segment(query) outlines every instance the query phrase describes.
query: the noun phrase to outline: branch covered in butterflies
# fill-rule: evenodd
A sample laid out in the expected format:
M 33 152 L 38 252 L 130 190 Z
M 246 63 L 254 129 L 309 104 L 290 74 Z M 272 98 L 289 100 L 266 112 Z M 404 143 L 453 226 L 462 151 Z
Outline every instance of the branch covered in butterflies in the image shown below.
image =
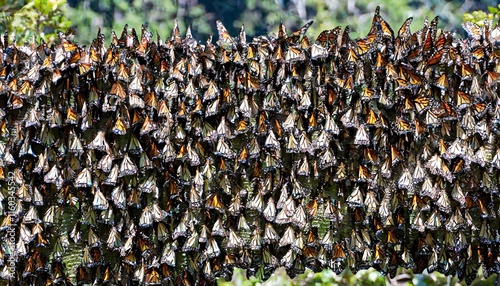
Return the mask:
M 161 40 L 143 26 L 139 34 L 126 26 L 119 38 L 114 32 L 108 47 L 100 30 L 90 47 L 74 44 L 71 33 L 59 33 L 60 43 L 49 47 L 46 43 L 10 44 L 6 34 L 0 44 L 0 185 L 5 189 L 5 174 L 12 174 L 16 187 L 14 212 L 3 213 L 2 233 L 12 221 L 18 230 L 16 274 L 5 265 L 0 278 L 12 277 L 25 283 L 76 281 L 80 283 L 121 283 L 132 280 L 149 285 L 168 283 L 213 283 L 216 277 L 230 278 L 233 267 L 249 269 L 249 274 L 267 278 L 279 265 L 295 276 L 307 268 L 317 271 L 326 268 L 339 272 L 348 267 L 354 271 L 372 266 L 392 276 L 400 265 L 418 272 L 435 270 L 472 280 L 481 266 L 487 274 L 498 272 L 500 200 L 498 196 L 500 161 L 500 103 L 498 99 L 500 28 L 463 23 L 470 37 L 458 40 L 451 32 L 438 30 L 438 16 L 414 33 L 410 31 L 411 18 L 407 19 L 396 34 L 376 9 L 368 36 L 351 40 L 348 27 L 323 31 L 312 43 L 306 33 L 312 21 L 290 34 L 282 23 L 276 35 L 259 36 L 247 42 L 243 27 L 237 37 L 232 37 L 218 20 L 218 41 L 213 45 L 211 37 L 203 44 L 194 39 L 189 28 L 182 38 L 176 21 L 171 37 Z M 79 258 L 75 269 L 65 266 L 68 256 Z M 1 247 L 1 258 L 13 255 Z

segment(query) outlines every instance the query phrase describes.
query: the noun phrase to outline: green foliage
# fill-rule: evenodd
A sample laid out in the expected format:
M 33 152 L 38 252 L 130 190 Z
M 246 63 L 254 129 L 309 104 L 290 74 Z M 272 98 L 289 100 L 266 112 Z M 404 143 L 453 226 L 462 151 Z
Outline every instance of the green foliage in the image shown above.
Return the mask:
M 428 1 L 411 1 L 401 0 L 397 1 L 385 0 L 375 2 L 366 0 L 350 1 L 325 1 L 321 0 L 299 1 L 248 0 L 246 8 L 233 23 L 233 28 L 229 23 L 225 23 L 226 27 L 234 34 L 243 23 L 248 35 L 259 35 L 277 31 L 281 20 L 291 33 L 310 20 L 314 20 L 313 25 L 309 28 L 308 35 L 312 40 L 322 31 L 336 27 L 349 25 L 352 31 L 351 36 L 356 37 L 363 37 L 368 33 L 376 6 L 381 6 L 381 13 L 396 33 L 404 21 L 409 17 L 414 17 L 413 26 L 421 27 L 426 16 L 432 19 L 439 14 L 440 20 L 439 28 L 451 30 L 460 26 L 461 21 L 460 16 L 460 4 L 456 2 Z
M 201 34 L 210 34 L 211 30 L 204 17 L 205 11 L 203 5 L 197 5 L 187 9 L 180 6 L 179 1 L 171 0 L 133 0 L 129 1 L 107 0 L 100 1 L 73 1 L 77 2 L 75 8 L 68 5 L 64 7 L 65 14 L 73 21 L 73 27 L 76 31 L 76 41 L 82 44 L 89 44 L 97 32 L 100 27 L 108 42 L 113 29 L 119 36 L 124 26 L 128 24 L 130 28 L 135 28 L 140 34 L 140 29 L 143 24 L 148 24 L 148 29 L 158 33 L 163 40 L 167 37 L 170 37 L 174 24 L 174 18 L 178 19 L 181 31 L 186 31 L 189 24 L 196 38 L 196 33 Z
M 71 19 L 76 32 L 76 41 L 82 44 L 90 44 L 90 38 L 86 35 L 95 35 L 99 26 L 108 39 L 112 28 L 119 33 L 125 24 L 138 29 L 145 23 L 149 24 L 149 29 L 158 32 L 162 39 L 170 36 L 174 18 L 178 19 L 182 35 L 189 24 L 192 28 L 193 36 L 200 41 L 204 42 L 210 34 L 217 34 L 214 21 L 220 18 L 232 36 L 236 36 L 243 24 L 248 38 L 277 32 L 281 20 L 290 33 L 298 29 L 309 20 L 315 20 L 307 35 L 313 40 L 321 31 L 339 26 L 350 25 L 353 37 L 365 36 L 370 28 L 375 6 L 380 5 L 382 14 L 396 32 L 407 17 L 414 17 L 413 27 L 421 27 L 426 16 L 432 19 L 436 16 L 440 17 L 439 27 L 448 30 L 459 29 L 463 12 L 460 1 L 416 0 L 383 0 L 376 2 L 367 0 L 349 1 L 335 1 L 313 0 L 308 1 L 290 0 L 238 0 L 234 1 L 220 0 L 104 0 L 69 0 L 70 4 L 65 6 L 65 15 Z
M 232 280 L 229 282 L 225 281 L 222 277 L 217 279 L 217 284 L 221 286 L 233 286 L 231 285 L 240 286 L 251 286 L 260 283 L 260 280 L 254 277 L 247 279 L 246 274 L 246 270 L 235 268 L 233 272 Z
M 18 42 L 24 42 L 31 39 L 35 36 L 37 39 L 42 38 L 48 42 L 53 42 L 57 37 L 57 30 L 65 31 L 70 27 L 71 23 L 64 15 L 61 8 L 66 2 L 66 0 L 40 0 L 12 1 L 4 0 L 0 2 L 1 11 L 0 18 L 0 30 L 7 31 L 11 37 L 15 37 Z
M 312 39 L 322 31 L 339 26 L 350 25 L 353 37 L 364 36 L 368 32 L 375 7 L 380 4 L 382 15 L 391 25 L 395 32 L 407 17 L 414 17 L 413 26 L 421 26 L 425 17 L 433 18 L 437 14 L 440 18 L 440 28 L 451 30 L 459 28 L 462 14 L 460 1 L 445 2 L 436 0 L 427 1 L 383 0 L 376 2 L 366 0 L 350 1 L 333 1 L 313 0 L 309 1 L 283 0 L 239 0 L 231 3 L 221 0 L 186 0 L 182 1 L 172 0 L 69 0 L 71 5 L 67 5 L 66 0 L 0 0 L 0 31 L 7 30 L 11 36 L 15 34 L 18 42 L 24 42 L 35 34 L 49 42 L 56 40 L 56 30 L 66 31 L 70 26 L 76 30 L 76 42 L 88 45 L 100 26 L 108 41 L 112 28 L 119 34 L 126 23 L 137 30 L 144 24 L 149 24 L 149 29 L 158 32 L 162 39 L 170 36 L 173 25 L 173 19 L 177 17 L 183 35 L 190 24 L 195 38 L 203 42 L 210 34 L 216 34 L 215 19 L 222 19 L 231 34 L 235 36 L 243 23 L 248 37 L 276 32 L 281 20 L 290 32 L 295 31 L 309 19 L 315 20 L 307 33 Z M 500 6 L 490 7 L 488 12 L 478 11 L 464 14 L 462 19 L 482 25 L 485 19 L 498 21 L 500 14 Z M 220 7 L 230 7 L 231 12 Z M 471 6 L 476 9 L 481 6 Z
M 308 271 L 292 279 L 287 274 L 285 268 L 277 268 L 268 280 L 264 282 L 260 279 L 254 277 L 246 278 L 246 270 L 234 269 L 232 280 L 228 282 L 222 279 L 217 280 L 218 286 L 230 286 L 234 285 L 241 286 L 251 286 L 258 285 L 267 286 L 284 285 L 288 286 L 321 285 L 335 286 L 346 285 L 373 285 L 377 286 L 394 285 L 425 285 L 429 286 L 440 285 L 467 285 L 466 281 L 461 281 L 455 276 L 446 276 L 437 272 L 429 273 L 415 274 L 410 270 L 399 268 L 395 277 L 391 278 L 383 275 L 373 268 L 359 271 L 354 275 L 348 268 L 338 276 L 332 270 L 326 269 L 318 273 Z M 470 285 L 493 285 L 497 279 L 497 274 L 490 275 L 489 277 L 484 277 L 480 269 L 477 277 Z
M 496 7 L 491 7 L 493 6 L 488 7 L 488 12 L 482 11 L 476 11 L 469 13 L 464 13 L 463 18 L 464 22 L 467 21 L 475 23 L 480 26 L 484 26 L 484 21 L 487 20 L 492 21 L 494 26 L 500 19 L 500 4 Z

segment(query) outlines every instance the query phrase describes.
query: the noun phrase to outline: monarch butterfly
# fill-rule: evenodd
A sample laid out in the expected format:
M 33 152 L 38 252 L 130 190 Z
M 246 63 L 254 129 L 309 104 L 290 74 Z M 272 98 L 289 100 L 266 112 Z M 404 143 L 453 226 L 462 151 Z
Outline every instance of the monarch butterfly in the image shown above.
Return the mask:
M 409 122 L 400 117 L 398 117 L 396 122 L 396 126 L 397 130 L 400 134 L 404 134 L 410 132 L 411 132 L 411 126 Z
M 293 46 L 290 46 L 287 51 L 285 57 L 285 59 L 287 63 L 293 63 L 297 61 L 300 61 L 305 60 L 305 56 L 301 49 L 297 47 Z
M 372 26 L 369 32 L 369 36 L 371 34 L 376 34 L 378 29 L 379 30 L 381 31 L 383 36 L 387 38 L 391 38 L 391 40 L 394 36 L 394 33 L 392 29 L 388 23 L 380 16 L 380 6 L 377 6 L 375 10 L 374 17 L 373 16 Z
M 303 26 L 298 30 L 294 32 L 286 38 L 287 43 L 290 44 L 297 44 L 300 38 L 301 37 L 305 36 L 305 34 L 309 28 L 313 23 L 312 19 L 311 21 L 309 21 Z M 286 30 L 283 30 L 284 34 L 285 32 L 284 37 L 286 34 Z M 282 25 L 280 23 L 280 30 Z
M 464 29 L 473 40 L 478 41 L 482 38 L 484 34 L 481 28 L 475 24 L 471 22 L 465 22 L 461 24 Z
M 217 19 L 216 24 L 219 36 L 219 44 L 221 44 L 221 46 L 234 44 L 235 43 L 233 39 L 229 34 L 227 30 L 219 19 L 218 21 Z
M 403 40 L 408 40 L 411 36 L 410 26 L 413 20 L 413 17 L 408 17 L 410 18 L 407 18 L 398 31 L 398 37 L 396 38 L 399 38 Z
M 361 98 L 361 100 L 366 101 L 368 101 L 372 99 L 375 94 L 375 90 L 374 90 L 370 88 L 365 88 L 362 93 Z
M 443 73 L 438 79 L 436 83 L 436 86 L 444 90 L 448 89 L 449 85 L 449 82 L 448 77 L 446 73 Z
M 414 99 L 414 104 L 416 109 L 419 114 L 422 113 L 430 107 L 431 101 L 429 98 L 422 96 L 420 96 Z
M 363 55 L 374 50 L 374 46 L 373 48 L 372 45 L 378 36 L 375 34 L 369 34 L 367 37 L 358 39 L 356 41 L 357 51 L 358 55 Z
M 336 28 L 331 30 L 325 30 L 321 32 L 318 36 L 315 41 L 316 44 L 318 44 L 323 47 L 328 48 L 329 48 L 331 43 L 336 44 L 338 34 L 340 33 L 340 26 Z
M 460 110 L 467 107 L 472 103 L 473 99 L 474 98 L 470 95 L 466 93 L 459 90 L 457 92 L 457 100 L 456 98 L 457 109 Z
M 359 127 L 354 140 L 354 144 L 359 145 L 369 145 L 370 143 L 370 138 L 369 133 L 363 124 L 362 123 Z
M 62 44 L 62 49 L 63 47 L 64 52 L 69 53 L 73 52 L 78 49 L 78 47 L 77 45 L 66 40 L 63 40 L 61 44 Z
M 172 32 L 170 41 L 171 40 L 174 44 L 174 45 L 178 46 L 180 45 L 182 40 L 180 34 L 180 32 L 178 24 L 178 18 L 174 19 L 174 26 Z
M 82 170 L 77 176 L 74 183 L 75 187 L 79 188 L 82 187 L 91 187 L 92 185 L 92 180 L 91 173 L 89 169 L 90 168 L 86 168 Z
M 490 87 L 496 84 L 500 79 L 500 73 L 493 71 L 486 70 L 486 82 L 489 87 Z
M 104 61 L 106 66 L 111 68 L 115 66 L 118 62 L 119 60 L 119 56 L 111 47 L 109 48 L 108 48 L 106 56 Z M 44 64 L 45 66 L 45 63 Z

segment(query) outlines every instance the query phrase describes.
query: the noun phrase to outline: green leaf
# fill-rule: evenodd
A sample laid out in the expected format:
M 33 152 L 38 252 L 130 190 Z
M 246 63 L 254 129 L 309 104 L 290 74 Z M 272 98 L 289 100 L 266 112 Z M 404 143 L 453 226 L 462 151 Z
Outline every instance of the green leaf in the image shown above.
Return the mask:
M 491 275 L 486 279 L 484 279 L 484 275 L 483 277 L 482 273 L 480 277 L 478 273 L 478 277 L 471 283 L 471 286 L 480 286 L 495 285 L 495 281 L 497 280 L 497 274 L 493 274 Z
M 498 14 L 499 10 L 498 8 L 491 6 L 489 6 L 488 9 L 489 12 L 493 14 Z
M 277 268 L 273 274 L 268 280 L 261 284 L 264 286 L 290 286 L 294 285 L 294 284 L 292 280 L 288 275 L 285 268 L 283 267 L 279 267 L 281 268 Z

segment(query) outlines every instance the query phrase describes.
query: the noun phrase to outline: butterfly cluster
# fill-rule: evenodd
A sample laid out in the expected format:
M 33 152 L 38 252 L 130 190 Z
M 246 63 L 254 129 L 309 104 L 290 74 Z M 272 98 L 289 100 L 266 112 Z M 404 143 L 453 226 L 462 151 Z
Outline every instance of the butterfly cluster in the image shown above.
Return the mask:
M 171 38 L 153 40 L 153 34 L 143 27 L 140 35 L 126 26 L 120 37 L 113 34 L 108 48 L 101 33 L 88 48 L 73 42 L 71 33 L 59 33 L 60 43 L 49 47 L 45 42 L 16 45 L 5 36 L 0 46 L 0 148 L 1 219 L 0 278 L 37 284 L 61 285 L 74 283 L 123 284 L 130 282 L 147 285 L 213 283 L 215 277 L 230 277 L 233 267 L 247 268 L 250 274 L 266 277 L 276 268 L 284 265 L 292 276 L 309 269 L 359 270 L 370 266 L 389 274 L 401 266 L 420 272 L 425 269 L 472 279 L 480 266 L 487 273 L 499 272 L 499 246 L 500 102 L 498 98 L 500 28 L 463 23 L 469 38 L 457 39 L 452 33 L 438 30 L 438 17 L 412 34 L 410 17 L 396 34 L 376 9 L 370 32 L 365 38 L 350 39 L 348 27 L 323 31 L 313 43 L 305 34 L 312 21 L 290 35 L 281 24 L 277 35 L 260 36 L 247 43 L 243 27 L 238 38 L 230 36 L 222 24 L 217 22 L 219 37 L 215 45 L 210 37 L 204 45 L 194 40 L 189 29 L 182 39 L 176 21 Z M 78 267 L 67 267 L 69 253 L 77 252 Z

